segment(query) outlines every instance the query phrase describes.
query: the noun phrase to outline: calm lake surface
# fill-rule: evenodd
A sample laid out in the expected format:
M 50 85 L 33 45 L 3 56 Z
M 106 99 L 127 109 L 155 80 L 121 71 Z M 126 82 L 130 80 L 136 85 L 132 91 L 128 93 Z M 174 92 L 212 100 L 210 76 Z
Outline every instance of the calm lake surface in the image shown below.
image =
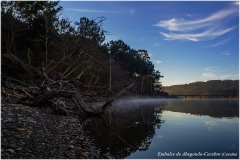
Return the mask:
M 215 159 L 239 159 L 239 99 L 180 99 L 160 99 L 158 100 L 144 100 L 120 101 L 111 106 L 102 119 L 93 119 L 86 124 L 84 128 L 94 140 L 97 147 L 101 149 L 103 153 L 110 153 L 114 158 L 139 159 L 174 159 L 178 158 L 183 159 L 193 158 L 202 159 L 208 158 Z

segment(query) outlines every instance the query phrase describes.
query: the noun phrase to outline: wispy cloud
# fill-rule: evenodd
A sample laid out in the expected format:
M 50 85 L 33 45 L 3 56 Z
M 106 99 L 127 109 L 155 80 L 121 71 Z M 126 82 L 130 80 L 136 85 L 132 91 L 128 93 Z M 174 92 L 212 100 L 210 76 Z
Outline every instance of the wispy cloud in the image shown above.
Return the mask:
M 165 136 L 159 135 L 158 134 L 157 138 L 163 138 Z
M 160 21 L 156 26 L 163 27 L 171 31 L 182 31 L 193 30 L 204 27 L 210 27 L 213 25 L 215 26 L 216 24 L 214 25 L 215 22 L 231 15 L 238 12 L 236 11 L 238 10 L 229 9 L 227 10 L 223 10 L 215 13 L 208 17 L 202 19 L 196 20 L 190 20 L 178 19 L 172 18 L 174 19 L 164 21 Z
M 232 31 L 237 27 L 235 26 L 231 26 L 227 27 L 222 24 L 222 22 L 224 19 L 234 15 L 238 16 L 238 8 L 236 7 L 232 7 L 234 8 L 230 8 L 219 11 L 207 17 L 201 19 L 195 20 L 186 20 L 182 18 L 173 18 L 169 20 L 163 20 L 156 24 L 155 25 L 155 26 L 162 27 L 171 32 L 169 33 L 160 32 L 165 38 L 167 40 L 181 40 L 200 41 L 214 39 L 214 38 L 225 34 Z
M 165 38 L 166 36 L 166 40 L 183 40 L 200 41 L 212 39 L 216 37 L 220 36 L 233 30 L 236 27 L 231 27 L 226 29 L 221 30 L 223 29 L 216 30 L 216 28 L 210 29 L 200 33 L 187 33 L 189 34 L 181 33 L 171 33 L 167 34 L 167 33 L 160 32 Z
M 210 72 L 206 72 L 202 74 L 202 76 L 210 78 L 212 78 L 216 77 L 215 74 L 214 74 Z
M 221 54 L 229 56 L 231 54 L 227 51 L 223 52 Z
M 209 47 L 215 47 L 226 43 L 232 39 L 234 37 L 229 37 L 231 38 L 222 39 L 219 41 L 213 44 L 208 46 Z
M 158 60 L 154 62 L 157 62 L 155 63 L 159 64 L 163 62 Z
M 227 70 L 220 70 L 220 68 L 218 67 L 206 67 L 204 71 L 204 73 L 202 73 L 202 76 L 207 78 L 220 79 L 222 80 L 227 79 L 239 79 L 239 74 L 227 73 L 228 74 L 223 74 L 221 73 Z
M 78 9 L 68 8 L 64 10 L 69 10 L 79 12 L 92 13 L 104 13 L 108 12 L 110 13 L 113 12 L 112 13 L 117 11 L 111 11 L 103 10 L 98 10 L 84 9 Z
M 216 69 L 220 67 L 206 67 L 205 70 L 207 72 L 212 71 L 216 71 L 212 69 Z
M 219 70 L 216 70 L 220 67 L 206 67 L 204 71 L 205 71 L 202 75 L 202 76 L 210 78 L 216 78 L 217 76 L 212 72 L 216 72 Z
M 228 79 L 239 79 L 239 74 L 231 74 L 217 75 L 211 72 L 205 72 L 201 75 L 208 78 L 221 79 L 221 80 Z
M 160 44 L 159 43 L 155 43 L 154 46 L 155 47 L 159 46 Z
M 177 62 L 179 64 L 182 62 Z

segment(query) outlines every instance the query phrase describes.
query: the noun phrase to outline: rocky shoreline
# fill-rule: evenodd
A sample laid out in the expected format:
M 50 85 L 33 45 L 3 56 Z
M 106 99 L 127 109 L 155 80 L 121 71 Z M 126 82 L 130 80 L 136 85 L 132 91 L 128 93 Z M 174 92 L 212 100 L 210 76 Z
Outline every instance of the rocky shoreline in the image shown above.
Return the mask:
M 75 158 L 80 159 L 84 159 L 107 158 L 111 158 L 109 154 L 101 153 L 100 149 L 96 148 L 92 141 L 88 136 L 88 133 L 83 130 L 83 127 L 76 115 L 72 114 L 68 116 L 53 115 L 51 110 L 46 108 L 42 108 L 32 107 L 15 104 L 6 103 L 1 105 L 1 159 L 17 159 L 21 158 L 40 159 L 38 158 L 45 159 L 49 158 L 58 159 L 71 159 Z
M 113 158 L 107 153 L 102 153 L 101 149 L 97 148 L 86 131 L 83 130 L 83 124 L 80 119 L 84 118 L 85 114 L 81 112 L 77 113 L 73 106 L 68 105 L 68 116 L 64 116 L 52 114 L 52 109 L 45 107 L 42 108 L 38 107 L 31 107 L 15 103 L 17 97 L 4 95 L 6 96 L 2 96 L 1 103 L 1 159 L 21 159 L 25 158 L 36 159 L 47 159 L 51 158 L 56 159 L 91 159 L 102 158 L 100 159 Z M 139 99 L 144 99 L 155 98 L 150 96 L 138 95 L 127 92 L 118 98 L 116 101 Z M 89 105 L 94 106 L 94 101 Z M 12 93 L 7 95 L 13 95 Z

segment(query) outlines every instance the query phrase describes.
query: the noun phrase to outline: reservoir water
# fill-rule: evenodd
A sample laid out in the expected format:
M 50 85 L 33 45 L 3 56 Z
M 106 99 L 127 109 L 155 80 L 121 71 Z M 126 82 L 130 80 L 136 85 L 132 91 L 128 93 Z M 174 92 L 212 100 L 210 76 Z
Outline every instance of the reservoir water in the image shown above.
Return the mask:
M 239 159 L 239 99 L 160 99 L 158 100 L 143 100 L 121 101 L 117 102 L 107 110 L 103 118 L 91 119 L 84 127 L 93 139 L 97 147 L 101 149 L 102 153 L 109 153 L 113 158 L 138 159 L 195 159 Z

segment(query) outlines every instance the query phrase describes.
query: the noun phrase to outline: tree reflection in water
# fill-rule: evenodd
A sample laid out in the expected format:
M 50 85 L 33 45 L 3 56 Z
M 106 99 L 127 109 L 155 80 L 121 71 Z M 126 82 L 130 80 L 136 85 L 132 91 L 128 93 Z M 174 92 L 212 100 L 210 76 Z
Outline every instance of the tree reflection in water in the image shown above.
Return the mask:
M 151 143 L 151 140 L 155 134 L 155 130 L 160 128 L 162 123 L 165 121 L 161 119 L 162 108 L 168 104 L 165 102 L 159 103 L 147 103 L 147 101 L 128 101 L 126 102 L 121 102 L 115 106 L 111 106 L 102 119 L 98 118 L 91 119 L 83 128 L 89 132 L 90 132 L 90 136 L 94 139 L 94 142 L 99 149 L 100 147 L 103 153 L 109 153 L 112 157 L 117 158 L 124 158 L 128 156 L 132 153 L 138 150 L 143 151 L 147 150 Z
M 207 116 L 205 115 L 215 118 L 221 118 L 226 117 L 230 119 L 231 118 L 235 117 L 239 117 L 239 102 L 238 100 L 214 99 L 209 99 L 198 100 L 191 99 L 184 102 L 186 103 L 184 103 L 181 101 L 173 101 L 164 109 L 169 111 L 176 112 L 189 113 L 196 116 Z

